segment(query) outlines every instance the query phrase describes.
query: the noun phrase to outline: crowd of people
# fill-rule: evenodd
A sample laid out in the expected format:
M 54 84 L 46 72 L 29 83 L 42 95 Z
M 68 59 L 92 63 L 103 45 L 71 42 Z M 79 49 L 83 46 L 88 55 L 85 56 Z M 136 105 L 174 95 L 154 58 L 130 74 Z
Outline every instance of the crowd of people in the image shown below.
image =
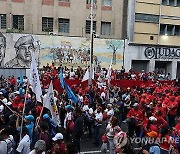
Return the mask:
M 84 134 L 88 134 L 88 139 L 94 143 L 94 146 L 98 147 L 103 152 L 108 152 L 111 154 L 145 153 L 143 154 L 175 154 L 180 152 L 180 145 L 179 141 L 180 137 L 180 90 L 176 81 L 169 85 L 154 81 L 154 87 L 141 87 L 123 88 L 116 85 L 109 86 L 98 84 L 99 81 L 90 85 L 84 86 L 77 85 L 72 87 L 73 92 L 78 99 L 78 103 L 73 103 L 64 89 L 61 93 L 54 90 L 54 101 L 58 108 L 60 123 L 56 125 L 48 108 L 43 107 L 43 102 L 47 96 L 48 83 L 45 88 L 42 84 L 42 102 L 36 101 L 36 94 L 34 94 L 28 81 L 28 78 L 24 76 L 23 81 L 20 77 L 16 79 L 13 75 L 8 78 L 1 76 L 0 81 L 0 154 L 42 154 L 46 153 L 57 154 L 72 154 L 81 153 L 81 140 Z M 59 78 L 59 69 L 62 68 L 64 78 L 72 79 L 77 78 L 82 79 L 85 72 L 82 68 L 78 67 L 76 71 L 72 68 L 70 69 L 60 66 L 57 70 L 53 63 L 51 66 L 45 66 L 41 72 L 41 83 L 46 82 L 47 79 L 54 80 L 54 78 Z M 148 75 L 143 71 L 138 76 L 143 81 L 156 79 L 154 74 Z M 108 70 L 102 69 L 96 72 L 96 78 L 102 75 L 106 76 Z M 132 69 L 126 74 L 130 74 L 130 79 L 135 80 L 134 73 Z M 146 138 L 146 143 L 138 142 L 134 139 L 140 139 Z M 123 67 L 120 72 L 120 76 L 124 78 L 125 71 Z M 117 74 L 113 70 L 111 77 L 117 79 Z M 127 129 L 122 128 L 127 125 Z M 100 131 L 103 131 L 103 135 L 101 135 Z M 102 126 L 106 127 L 105 131 Z

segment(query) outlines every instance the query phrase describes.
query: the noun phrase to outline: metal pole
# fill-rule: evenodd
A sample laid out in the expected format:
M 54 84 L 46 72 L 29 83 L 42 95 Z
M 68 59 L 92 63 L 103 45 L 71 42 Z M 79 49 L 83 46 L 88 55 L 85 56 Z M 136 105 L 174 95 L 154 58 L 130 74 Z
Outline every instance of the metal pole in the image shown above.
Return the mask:
M 90 13 L 91 20 L 91 24 L 90 39 L 91 40 L 90 47 L 90 72 L 89 81 L 89 85 L 93 84 L 92 83 L 92 56 L 93 50 L 92 52 L 93 48 L 93 1 L 95 0 L 91 0 L 91 15 Z

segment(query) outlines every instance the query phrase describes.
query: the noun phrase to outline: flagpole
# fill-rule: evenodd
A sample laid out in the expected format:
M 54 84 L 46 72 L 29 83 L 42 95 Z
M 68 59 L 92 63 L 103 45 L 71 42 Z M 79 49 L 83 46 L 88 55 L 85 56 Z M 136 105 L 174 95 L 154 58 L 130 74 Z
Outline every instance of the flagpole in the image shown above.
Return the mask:
M 26 105 L 27 93 L 29 85 L 27 84 L 25 97 L 23 110 L 21 122 L 20 133 L 20 141 L 22 138 L 22 130 L 24 117 L 25 109 Z
M 93 84 L 92 83 L 92 60 L 93 46 L 93 6 L 94 0 L 91 0 L 91 11 L 90 15 L 91 19 L 91 25 L 90 38 L 91 42 L 90 47 L 90 70 L 89 85 Z

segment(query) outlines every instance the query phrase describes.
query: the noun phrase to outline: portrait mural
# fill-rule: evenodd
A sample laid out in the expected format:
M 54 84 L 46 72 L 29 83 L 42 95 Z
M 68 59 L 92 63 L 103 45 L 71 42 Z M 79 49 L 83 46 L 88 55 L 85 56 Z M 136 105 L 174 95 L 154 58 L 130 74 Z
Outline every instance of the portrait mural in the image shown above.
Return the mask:
M 57 36 L 41 35 L 17 34 L 10 34 L 12 33 L 2 34 L 0 32 L 0 49 L 1 53 L 0 57 L 1 67 L 10 68 L 29 68 L 30 66 L 32 55 L 35 54 L 36 60 L 38 62 L 40 69 L 48 63 L 51 64 L 53 61 L 57 67 L 61 64 L 65 65 L 69 67 L 73 66 L 75 67 L 77 66 L 86 67 L 89 65 L 90 43 L 90 38 L 74 37 Z M 99 66 L 108 68 L 110 61 L 113 60 L 113 68 L 116 69 L 121 68 L 123 61 L 123 54 L 124 42 L 123 40 L 103 39 L 95 38 L 94 41 L 93 59 L 93 63 L 94 67 Z

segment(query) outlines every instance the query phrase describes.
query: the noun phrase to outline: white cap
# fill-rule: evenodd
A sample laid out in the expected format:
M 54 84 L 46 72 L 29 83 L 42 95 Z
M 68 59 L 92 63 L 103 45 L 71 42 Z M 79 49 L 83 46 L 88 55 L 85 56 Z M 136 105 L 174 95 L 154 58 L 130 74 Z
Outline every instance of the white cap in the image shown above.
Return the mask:
M 5 104 L 9 106 L 13 104 L 9 101 L 10 102 L 8 102 Z
M 135 107 L 139 105 L 140 104 L 136 103 L 132 106 Z
M 15 91 L 14 94 L 18 94 L 19 95 L 20 94 L 19 91 Z
M 62 140 L 63 139 L 63 135 L 61 133 L 57 133 L 54 138 L 52 138 L 53 141 Z
M 150 119 L 148 120 L 153 121 L 157 121 L 157 119 L 153 116 L 152 116 L 148 118 Z

